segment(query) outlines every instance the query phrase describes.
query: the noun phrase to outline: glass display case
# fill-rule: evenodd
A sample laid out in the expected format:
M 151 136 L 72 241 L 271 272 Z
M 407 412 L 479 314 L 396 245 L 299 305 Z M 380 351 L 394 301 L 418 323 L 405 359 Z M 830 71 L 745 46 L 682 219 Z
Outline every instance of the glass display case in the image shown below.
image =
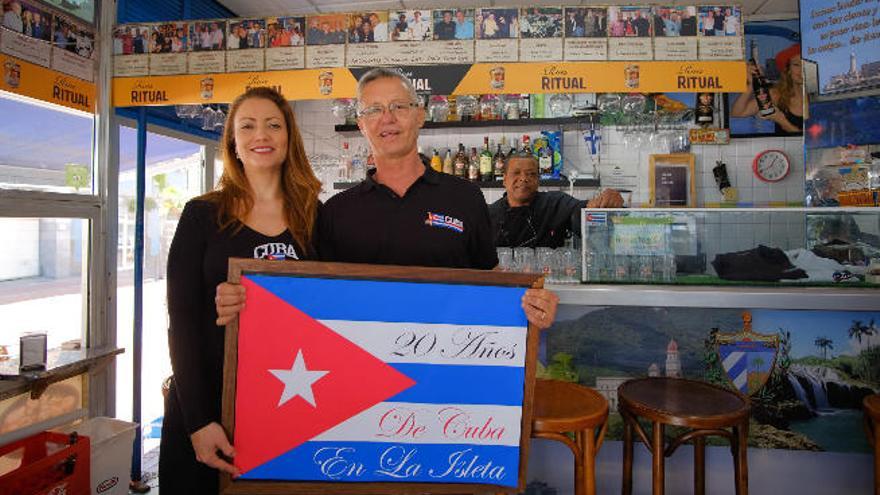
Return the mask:
M 620 283 L 698 285 L 836 285 L 878 287 L 876 272 L 880 266 L 880 210 L 873 208 L 826 208 L 724 209 L 584 209 L 581 216 L 582 242 L 582 281 L 588 283 Z

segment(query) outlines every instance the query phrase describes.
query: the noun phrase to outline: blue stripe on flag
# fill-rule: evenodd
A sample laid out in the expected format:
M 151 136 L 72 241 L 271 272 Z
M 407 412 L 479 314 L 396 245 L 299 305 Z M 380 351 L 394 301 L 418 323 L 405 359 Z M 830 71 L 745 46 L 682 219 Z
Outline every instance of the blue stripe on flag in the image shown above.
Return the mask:
M 454 444 L 420 444 L 357 442 L 307 442 L 244 474 L 239 479 L 264 480 L 359 482 L 422 482 L 445 483 L 471 483 L 518 486 L 519 446 L 458 445 Z
M 438 404 L 472 404 L 518 406 L 522 406 L 524 391 L 524 369 L 520 367 L 440 365 L 428 364 L 388 363 L 394 368 L 414 380 L 416 384 L 408 389 L 388 399 L 389 402 L 427 403 Z
M 748 364 L 748 360 L 744 354 L 743 358 L 739 359 L 727 372 L 728 376 L 733 380 L 737 378 L 741 374 L 746 371 Z M 746 383 L 740 386 L 739 385 L 739 389 L 744 392 L 748 390 L 748 383 L 746 380 Z
M 404 282 L 328 279 L 250 274 L 246 277 L 315 319 L 363 321 L 410 322 L 506 326 L 524 327 L 528 324 L 520 303 L 526 288 Z

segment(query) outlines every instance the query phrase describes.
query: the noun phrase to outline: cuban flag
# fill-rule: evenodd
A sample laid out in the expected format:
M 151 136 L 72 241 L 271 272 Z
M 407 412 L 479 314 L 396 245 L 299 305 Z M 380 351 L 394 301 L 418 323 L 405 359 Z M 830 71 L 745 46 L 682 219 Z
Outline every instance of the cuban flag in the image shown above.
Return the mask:
M 235 462 L 245 480 L 474 483 L 516 487 L 518 483 L 527 329 L 527 322 L 520 303 L 525 288 L 428 283 L 357 280 L 250 274 L 240 279 L 247 291 L 247 305 L 240 314 L 234 432 Z

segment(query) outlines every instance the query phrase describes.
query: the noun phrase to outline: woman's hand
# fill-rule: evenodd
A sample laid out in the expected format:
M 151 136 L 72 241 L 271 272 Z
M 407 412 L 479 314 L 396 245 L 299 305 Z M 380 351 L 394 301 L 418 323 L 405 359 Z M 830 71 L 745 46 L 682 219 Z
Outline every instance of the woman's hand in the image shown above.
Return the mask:
M 525 293 L 522 299 L 522 306 L 529 322 L 542 330 L 548 328 L 554 321 L 559 300 L 558 296 L 552 291 L 545 289 L 528 289 Z
M 240 285 L 223 282 L 217 286 L 215 299 L 215 303 L 218 316 L 216 323 L 219 327 L 227 324 L 236 318 L 242 309 L 244 308 L 246 296 L 244 287 Z
M 217 453 L 218 449 L 226 457 L 230 459 L 235 456 L 235 451 L 232 445 L 228 441 L 226 434 L 222 427 L 217 422 L 212 422 L 198 430 L 190 436 L 197 460 L 211 467 L 227 473 L 235 477 L 239 476 L 240 472 L 236 467 L 222 458 Z

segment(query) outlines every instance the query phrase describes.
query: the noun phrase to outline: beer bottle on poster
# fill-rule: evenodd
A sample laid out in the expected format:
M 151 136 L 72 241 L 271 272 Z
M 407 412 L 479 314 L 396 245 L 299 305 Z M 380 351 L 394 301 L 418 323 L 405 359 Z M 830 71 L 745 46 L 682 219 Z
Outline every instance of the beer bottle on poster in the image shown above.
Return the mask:
M 755 60 L 751 60 L 750 64 L 755 66 L 754 72 L 752 72 L 752 91 L 755 95 L 755 101 L 758 105 L 758 113 L 765 117 L 776 113 L 776 108 L 773 104 L 773 100 L 770 96 L 770 84 L 757 67 Z

